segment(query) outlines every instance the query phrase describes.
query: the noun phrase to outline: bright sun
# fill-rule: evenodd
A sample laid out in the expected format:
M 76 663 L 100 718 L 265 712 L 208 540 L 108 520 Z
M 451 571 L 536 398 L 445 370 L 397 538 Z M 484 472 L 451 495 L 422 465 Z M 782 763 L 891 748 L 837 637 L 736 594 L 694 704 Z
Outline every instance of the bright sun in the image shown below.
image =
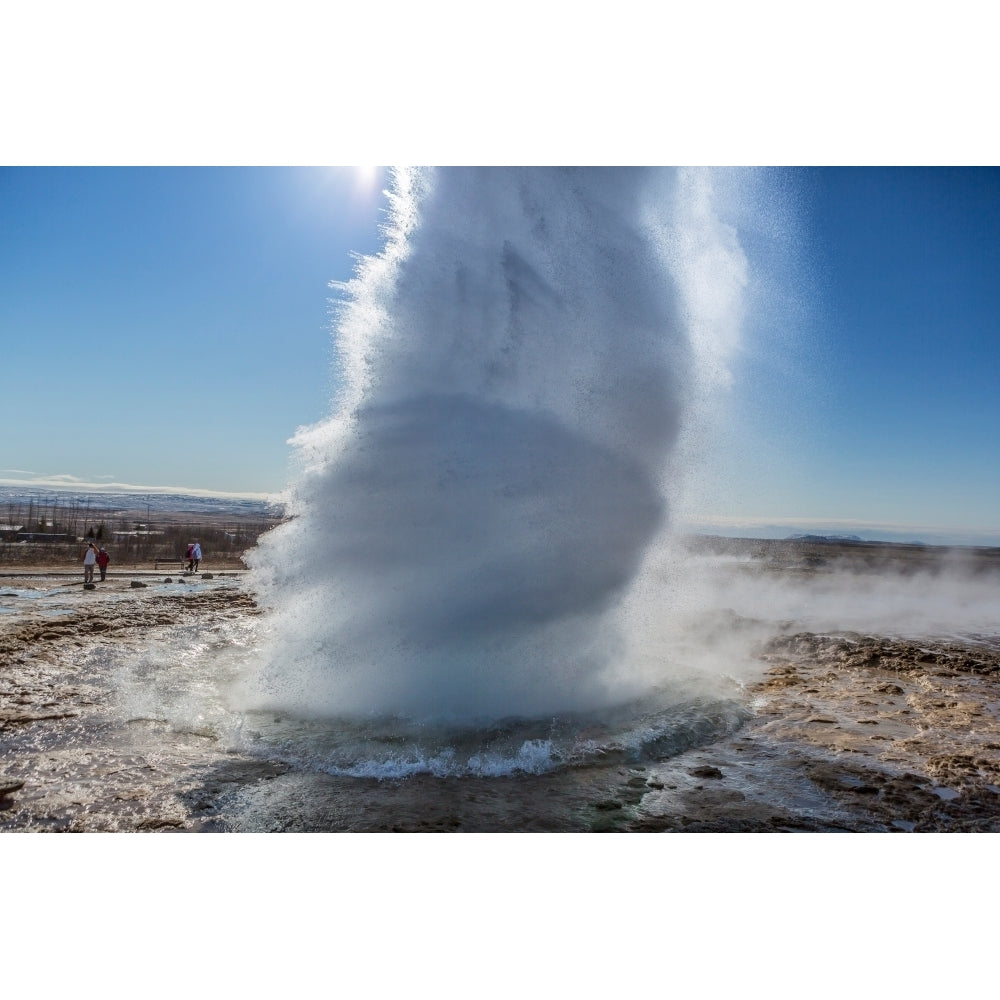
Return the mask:
M 356 177 L 359 185 L 369 190 L 374 185 L 378 176 L 379 166 L 355 166 Z

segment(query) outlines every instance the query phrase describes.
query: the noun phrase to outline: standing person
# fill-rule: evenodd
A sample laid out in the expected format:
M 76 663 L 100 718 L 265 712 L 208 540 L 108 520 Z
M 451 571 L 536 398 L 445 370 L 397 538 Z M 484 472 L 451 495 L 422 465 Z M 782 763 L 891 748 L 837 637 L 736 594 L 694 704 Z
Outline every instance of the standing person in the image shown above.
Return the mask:
M 202 551 L 200 546 L 200 542 L 196 540 L 193 545 L 192 554 L 194 566 L 194 571 L 198 573 L 198 567 L 202 557 Z
M 84 584 L 93 583 L 94 567 L 97 561 L 97 549 L 94 542 L 89 542 L 83 558 L 84 572 Z
M 185 556 L 186 564 L 186 570 L 189 572 L 194 569 L 194 558 L 193 554 L 194 550 L 194 543 L 189 543 L 187 547 Z
M 107 567 L 110 561 L 110 555 L 102 545 L 97 554 L 97 562 L 100 572 L 100 580 L 105 582 Z

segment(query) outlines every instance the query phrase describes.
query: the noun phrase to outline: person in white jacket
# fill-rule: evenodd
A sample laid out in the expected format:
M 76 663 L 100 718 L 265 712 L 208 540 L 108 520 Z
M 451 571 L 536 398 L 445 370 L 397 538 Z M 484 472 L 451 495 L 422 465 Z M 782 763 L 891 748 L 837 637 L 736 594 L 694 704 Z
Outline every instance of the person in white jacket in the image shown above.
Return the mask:
M 84 584 L 92 583 L 94 575 L 94 568 L 97 562 L 97 548 L 94 542 L 90 542 L 85 552 L 83 560 L 84 572 Z
M 192 555 L 194 567 L 194 571 L 197 572 L 199 564 L 202 558 L 202 552 L 200 543 L 196 540 L 194 543 L 192 551 Z

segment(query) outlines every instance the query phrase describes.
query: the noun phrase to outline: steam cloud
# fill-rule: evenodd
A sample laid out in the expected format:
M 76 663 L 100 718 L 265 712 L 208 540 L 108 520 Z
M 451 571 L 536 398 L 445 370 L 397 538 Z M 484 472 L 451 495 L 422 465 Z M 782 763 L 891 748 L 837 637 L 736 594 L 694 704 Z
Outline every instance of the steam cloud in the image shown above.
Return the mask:
M 634 603 L 627 600 L 655 540 L 669 528 L 670 500 L 680 478 L 675 446 L 737 341 L 745 263 L 733 232 L 715 217 L 708 174 L 654 170 L 451 169 L 396 173 L 385 252 L 363 260 L 348 286 L 336 333 L 341 385 L 332 418 L 296 436 L 303 469 L 290 494 L 292 520 L 264 538 L 250 558 L 257 590 L 269 613 L 260 682 L 268 699 L 300 711 L 484 719 L 592 707 L 615 700 L 639 678 L 628 678 Z

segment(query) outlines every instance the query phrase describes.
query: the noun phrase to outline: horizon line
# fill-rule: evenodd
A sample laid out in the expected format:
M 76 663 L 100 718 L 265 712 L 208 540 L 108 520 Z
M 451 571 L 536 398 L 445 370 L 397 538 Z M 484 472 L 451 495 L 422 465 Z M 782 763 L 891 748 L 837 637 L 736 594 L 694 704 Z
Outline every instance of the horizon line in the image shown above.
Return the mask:
M 854 518 L 806 517 L 730 517 L 720 516 L 715 518 L 679 519 L 676 526 L 680 530 L 695 533 L 712 533 L 751 538 L 778 537 L 778 532 L 796 531 L 804 534 L 825 535 L 851 534 L 856 536 L 867 535 L 869 541 L 884 539 L 894 541 L 904 538 L 917 544 L 944 544 L 1000 547 L 1000 528 L 975 527 L 908 522 L 892 522 Z
M 795 516 L 779 517 L 719 515 L 707 518 L 679 518 L 674 526 L 680 531 L 691 533 L 723 533 L 735 537 L 779 537 L 778 532 L 797 531 L 812 534 L 842 533 L 901 536 L 911 536 L 912 541 L 921 543 L 923 538 L 950 539 L 952 544 L 1000 546 L 1000 528 L 975 528 L 907 522 L 892 522 L 851 518 Z M 66 492 L 177 495 L 222 499 L 248 500 L 281 504 L 285 502 L 288 488 L 272 492 L 218 490 L 191 486 L 130 484 L 113 481 L 103 483 L 87 482 L 69 474 L 38 475 L 34 479 L 0 477 L 0 487 L 47 490 Z M 0 472 L 22 472 L 26 470 L 7 469 Z M 735 535 L 742 531 L 750 534 Z

